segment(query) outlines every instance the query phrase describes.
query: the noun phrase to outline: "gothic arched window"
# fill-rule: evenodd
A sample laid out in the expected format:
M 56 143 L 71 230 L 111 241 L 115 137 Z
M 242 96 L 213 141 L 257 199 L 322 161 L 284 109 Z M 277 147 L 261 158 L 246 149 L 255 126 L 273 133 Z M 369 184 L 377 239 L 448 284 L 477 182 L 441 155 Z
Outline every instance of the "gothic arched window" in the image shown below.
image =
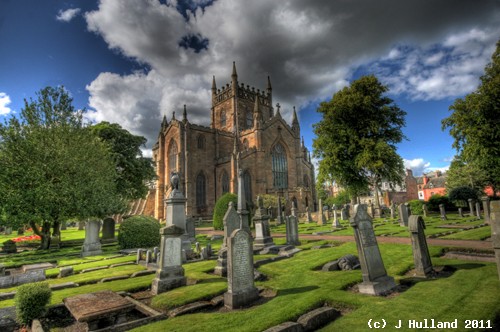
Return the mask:
M 288 178 L 287 159 L 286 152 L 283 146 L 279 143 L 275 145 L 272 151 L 272 163 L 273 183 L 273 187 L 277 189 L 284 189 L 288 187 Z
M 248 110 L 246 112 L 246 128 L 248 129 L 253 127 L 253 115 L 252 111 Z
M 168 152 L 168 171 L 169 177 L 172 172 L 176 172 L 177 170 L 177 161 L 178 149 L 176 141 L 173 138 L 170 142 Z
M 220 125 L 221 127 L 225 127 L 226 125 L 226 114 L 225 110 L 222 110 L 220 114 Z
M 229 178 L 228 174 L 224 169 L 221 177 L 222 193 L 224 194 L 229 192 Z
M 246 171 L 243 174 L 243 179 L 245 194 L 247 205 L 251 208 L 253 204 L 252 199 L 252 189 L 251 176 L 248 170 L 244 170 Z
M 200 135 L 202 134 L 198 135 L 197 140 L 197 145 L 198 149 L 204 149 L 205 147 L 205 139 L 204 135 Z
M 196 178 L 196 205 L 198 209 L 200 209 L 206 207 L 206 180 L 204 174 L 200 171 Z

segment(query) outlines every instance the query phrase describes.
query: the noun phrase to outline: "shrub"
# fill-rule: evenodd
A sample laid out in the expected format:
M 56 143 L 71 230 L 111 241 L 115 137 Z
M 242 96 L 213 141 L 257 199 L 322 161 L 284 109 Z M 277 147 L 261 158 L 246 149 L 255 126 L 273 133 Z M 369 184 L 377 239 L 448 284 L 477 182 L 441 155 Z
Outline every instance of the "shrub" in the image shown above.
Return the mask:
M 31 323 L 32 320 L 40 318 L 46 311 L 46 307 L 50 300 L 51 296 L 51 290 L 47 282 L 36 282 L 22 285 L 18 287 L 14 300 L 15 302 L 17 319 L 19 323 L 27 325 Z
M 447 211 L 456 211 L 457 209 L 447 196 L 444 196 L 437 194 L 433 195 L 432 195 L 428 201 L 428 210 L 430 211 L 434 211 L 438 212 L 439 210 L 439 204 L 444 204 L 446 212 Z
M 412 213 L 413 214 L 417 215 L 421 215 L 422 213 L 422 207 L 425 202 L 418 200 L 410 200 L 408 203 L 409 206 Z
M 221 230 L 223 229 L 223 220 L 224 216 L 227 211 L 229 202 L 233 202 L 236 209 L 237 203 L 237 195 L 231 193 L 227 193 L 223 195 L 217 200 L 217 201 L 214 208 L 213 219 L 213 225 L 214 229 Z
M 158 246 L 160 243 L 161 237 L 159 232 L 160 230 L 160 225 L 159 221 L 152 217 L 140 215 L 141 216 L 133 216 L 124 220 L 120 225 L 118 237 L 118 244 L 122 249 L 133 248 L 146 248 Z
M 458 206 L 464 207 L 468 206 L 468 199 L 473 199 L 477 200 L 478 198 L 478 194 L 476 190 L 470 187 L 466 186 L 462 186 L 454 188 L 449 192 L 448 196 L 450 200 Z

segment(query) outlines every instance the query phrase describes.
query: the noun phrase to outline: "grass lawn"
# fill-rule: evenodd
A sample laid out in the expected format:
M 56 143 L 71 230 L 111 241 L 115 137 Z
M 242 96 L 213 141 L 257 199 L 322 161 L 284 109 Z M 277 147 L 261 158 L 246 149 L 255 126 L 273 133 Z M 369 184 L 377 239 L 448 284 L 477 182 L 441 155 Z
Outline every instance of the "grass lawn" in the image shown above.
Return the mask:
M 295 320 L 303 313 L 327 303 L 347 313 L 321 330 L 323 331 L 357 331 L 368 330 L 367 323 L 369 319 L 385 319 L 391 326 L 397 324 L 399 320 L 434 318 L 438 320 L 448 320 L 459 319 L 459 330 L 464 330 L 463 320 L 468 319 L 493 320 L 500 312 L 500 286 L 495 264 L 444 259 L 436 257 L 443 251 L 441 247 L 429 247 L 434 265 L 449 265 L 456 269 L 453 275 L 446 278 L 422 281 L 396 296 L 386 297 L 377 297 L 358 294 L 345 289 L 362 280 L 361 271 L 345 271 L 323 272 L 316 269 L 324 264 L 349 253 L 357 253 L 355 243 L 346 243 L 335 247 L 316 250 L 304 250 L 292 258 L 264 265 L 258 269 L 268 277 L 268 281 L 256 283 L 263 287 L 275 290 L 278 295 L 266 303 L 246 309 L 223 313 L 216 312 L 185 315 L 137 328 L 133 331 L 261 331 L 286 321 Z M 187 274 L 196 275 L 200 282 L 193 286 L 184 287 L 158 295 L 153 300 L 153 304 L 159 309 L 167 309 L 197 300 L 210 298 L 224 292 L 226 284 L 221 278 L 205 273 L 215 266 L 214 260 L 200 263 L 189 264 L 185 266 Z M 411 247 L 407 245 L 389 244 L 379 244 L 388 274 L 394 277 L 397 281 L 407 278 L 404 274 L 413 267 Z M 404 325 L 401 331 L 410 331 Z

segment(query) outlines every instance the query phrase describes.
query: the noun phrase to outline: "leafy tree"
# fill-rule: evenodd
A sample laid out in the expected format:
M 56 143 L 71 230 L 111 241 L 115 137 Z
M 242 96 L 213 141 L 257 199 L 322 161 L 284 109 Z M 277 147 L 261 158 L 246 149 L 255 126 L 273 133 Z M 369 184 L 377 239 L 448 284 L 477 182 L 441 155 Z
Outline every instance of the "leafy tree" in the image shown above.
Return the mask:
M 152 180 L 156 177 L 151 158 L 146 158 L 142 156 L 141 147 L 145 146 L 146 138 L 139 136 L 133 135 L 116 123 L 102 122 L 91 127 L 92 132 L 94 133 L 110 146 L 116 164 L 117 176 L 116 182 L 118 191 L 124 199 L 137 199 L 145 197 L 148 191 L 147 182 Z
M 350 197 L 349 193 L 345 190 L 342 190 L 338 192 L 337 196 L 333 197 L 329 197 L 325 200 L 325 204 L 326 204 L 331 207 L 333 205 L 339 206 L 344 205 L 350 202 Z
M 456 206 L 466 207 L 468 204 L 468 199 L 478 199 L 478 191 L 470 187 L 466 186 L 460 186 L 462 187 L 457 187 L 451 190 L 448 194 L 449 199 L 453 202 L 454 202 Z
M 107 146 L 100 141 L 82 122 L 82 111 L 76 111 L 72 105 L 72 99 L 63 87 L 54 88 L 48 87 L 40 91 L 36 100 L 25 101 L 25 105 L 18 118 L 14 116 L 0 126 L 0 183 L 1 205 L 7 217 L 29 223 L 35 233 L 41 237 L 41 249 L 47 249 L 50 244 L 50 231 L 53 227 L 52 236 L 59 236 L 59 226 L 62 221 L 71 217 L 87 218 L 92 216 L 101 217 L 121 211 L 125 206 L 117 193 L 115 181 L 116 173 L 115 166 Z
M 323 119 L 313 127 L 317 138 L 313 141 L 314 156 L 320 159 L 319 168 L 319 179 L 335 181 L 349 192 L 353 200 L 363 192 L 367 191 L 369 187 L 378 188 L 383 179 L 395 184 L 401 184 L 403 180 L 404 168 L 402 159 L 396 152 L 396 144 L 402 141 L 405 137 L 400 129 L 405 125 L 404 117 L 406 113 L 394 104 L 392 100 L 383 94 L 388 91 L 387 87 L 381 84 L 375 76 L 371 75 L 360 78 L 347 87 L 334 94 L 332 100 L 321 103 L 318 112 L 322 113 Z M 375 202 L 379 206 L 378 190 L 375 190 Z
M 479 192 L 482 192 L 484 188 L 488 183 L 487 178 L 487 174 L 473 163 L 465 163 L 460 156 L 455 156 L 450 165 L 450 167 L 447 173 L 446 188 L 448 192 L 451 192 L 454 188 L 467 186 L 474 189 Z
M 462 98 L 457 99 L 449 109 L 454 112 L 448 117 L 442 120 L 442 130 L 449 128 L 450 135 L 455 139 L 452 147 L 456 148 L 462 160 L 468 165 L 484 172 L 486 179 L 486 184 L 491 186 L 495 195 L 500 185 L 500 147 L 498 143 L 500 139 L 500 40 L 490 62 L 486 67 L 479 86 L 475 91 Z

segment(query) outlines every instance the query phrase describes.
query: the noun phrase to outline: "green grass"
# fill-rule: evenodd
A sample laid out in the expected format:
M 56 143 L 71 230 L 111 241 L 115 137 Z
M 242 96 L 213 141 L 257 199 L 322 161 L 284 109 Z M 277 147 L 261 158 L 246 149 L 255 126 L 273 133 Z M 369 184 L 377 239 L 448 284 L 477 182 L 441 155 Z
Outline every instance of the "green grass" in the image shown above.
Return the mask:
M 462 319 L 493 319 L 500 308 L 500 285 L 494 264 L 443 259 L 435 257 L 443 250 L 438 247 L 429 247 L 434 265 L 453 265 L 457 270 L 453 275 L 447 278 L 419 282 L 408 290 L 394 297 L 376 297 L 354 293 L 344 289 L 362 280 L 360 271 L 346 271 L 324 272 L 315 269 L 330 261 L 349 253 L 356 253 L 355 243 L 347 243 L 336 247 L 317 250 L 306 250 L 299 253 L 292 258 L 264 265 L 258 269 L 270 279 L 258 284 L 264 287 L 274 289 L 278 295 L 264 304 L 241 310 L 237 310 L 225 313 L 198 313 L 177 317 L 138 328 L 134 331 L 219 331 L 261 331 L 286 321 L 295 320 L 303 313 L 327 303 L 339 309 L 350 309 L 349 313 L 324 328 L 323 331 L 359 331 L 368 330 L 367 322 L 369 318 L 383 318 L 395 325 L 398 319 L 415 319 L 432 318 L 444 320 L 457 318 Z M 209 298 L 223 292 L 225 284 L 216 277 L 205 273 L 216 265 L 213 261 L 185 265 L 200 277 L 204 275 L 210 282 L 203 282 L 159 295 L 154 298 L 153 302 L 163 309 L 170 308 L 201 299 Z M 410 245 L 381 244 L 380 248 L 388 274 L 394 276 L 396 280 L 405 279 L 404 273 L 413 267 L 413 260 Z
M 484 227 L 467 230 L 449 235 L 443 236 L 440 238 L 446 239 L 467 240 L 483 240 L 487 238 L 491 237 L 491 226 L 486 226 Z

